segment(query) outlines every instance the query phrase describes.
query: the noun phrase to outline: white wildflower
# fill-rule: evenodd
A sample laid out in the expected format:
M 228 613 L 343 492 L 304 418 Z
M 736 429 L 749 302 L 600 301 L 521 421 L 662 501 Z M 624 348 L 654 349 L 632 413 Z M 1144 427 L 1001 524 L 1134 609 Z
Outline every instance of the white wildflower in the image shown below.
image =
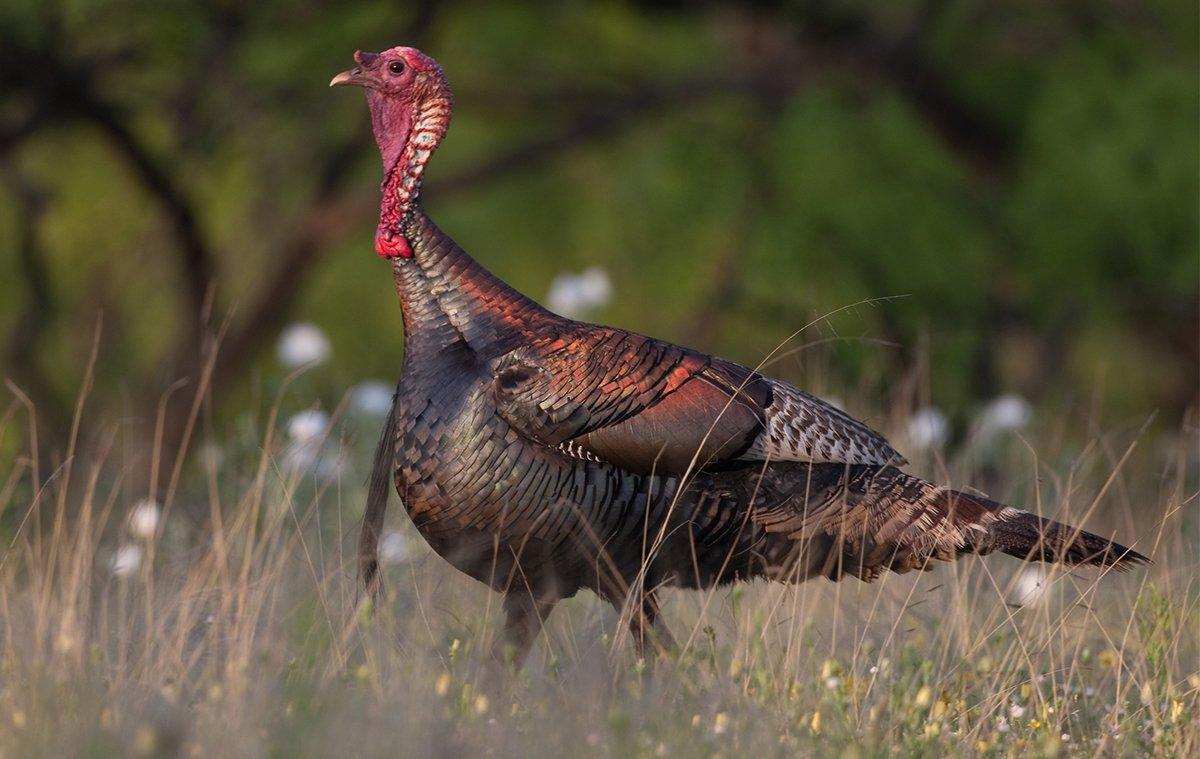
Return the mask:
M 312 469 L 317 465 L 319 458 L 319 447 L 312 445 L 303 444 L 290 446 L 284 456 L 284 465 L 286 469 L 293 471 L 304 471 Z
M 287 422 L 287 433 L 293 442 L 303 444 L 318 441 L 325 435 L 330 423 L 329 415 L 319 410 L 306 410 L 294 414 Z
M 120 577 L 127 577 L 135 573 L 140 566 L 143 556 L 143 549 L 138 544 L 127 544 L 119 547 L 110 559 L 109 568 L 114 575 Z
M 383 535 L 379 545 L 379 560 L 386 565 L 393 565 L 402 563 L 410 559 L 413 552 L 410 542 L 402 533 L 395 531 L 389 531 Z
M 154 537 L 157 531 L 161 510 L 159 505 L 155 500 L 147 498 L 141 500 L 136 503 L 130 513 L 128 527 L 131 534 L 142 539 L 150 539 Z
M 1027 400 L 1017 394 L 1007 394 L 996 398 L 989 402 L 980 413 L 976 423 L 978 434 L 984 442 L 990 442 L 1001 434 L 1018 431 L 1026 427 L 1032 420 L 1032 407 Z
M 546 299 L 547 305 L 550 310 L 569 318 L 580 318 L 609 304 L 614 294 L 611 281 L 606 271 L 598 267 L 590 267 L 578 274 L 571 272 L 561 272 L 552 281 Z
M 585 299 L 597 307 L 606 305 L 612 300 L 613 290 L 611 281 L 606 271 L 599 267 L 593 266 L 584 270 L 580 277 L 580 282 Z
M 310 474 L 318 478 L 325 479 L 336 476 L 342 471 L 343 465 L 342 459 L 335 455 L 331 455 L 316 442 L 309 442 L 290 446 L 286 453 L 284 462 L 286 468 L 295 472 L 302 472 Z
M 923 451 L 936 450 L 942 448 L 948 440 L 950 428 L 948 419 L 944 413 L 935 407 L 924 407 L 913 414 L 908 421 L 907 430 L 909 440 L 913 447 Z
M 1009 709 L 1009 716 L 1013 719 L 1020 719 L 1025 715 L 1026 711 L 1025 707 L 1014 702 Z
M 302 322 L 289 325 L 282 333 L 277 344 L 277 354 L 281 363 L 290 368 L 322 363 L 328 360 L 332 354 L 332 347 L 328 338 L 320 328 L 310 323 Z
M 360 383 L 351 390 L 350 401 L 352 408 L 359 413 L 369 416 L 384 416 L 390 411 L 393 403 L 393 386 L 385 382 L 377 380 L 371 380 Z
M 1035 566 L 1030 566 L 1023 569 L 1018 576 L 1013 589 L 1012 603 L 1023 606 L 1036 604 L 1044 599 L 1047 588 L 1047 579 L 1042 569 Z
M 835 676 L 830 676 L 825 679 L 825 686 L 827 689 L 834 690 L 840 686 L 841 682 L 840 678 Z
M 324 444 L 330 428 L 330 416 L 324 412 L 319 410 L 305 410 L 294 415 L 288 420 L 287 430 L 291 443 L 285 455 L 285 464 L 290 470 L 310 472 L 319 478 L 334 477 L 340 470 L 342 463 L 338 457 L 328 453 Z
M 209 441 L 201 445 L 198 451 L 200 460 L 204 465 L 213 469 L 219 468 L 223 463 L 225 459 L 224 449 L 219 444 Z

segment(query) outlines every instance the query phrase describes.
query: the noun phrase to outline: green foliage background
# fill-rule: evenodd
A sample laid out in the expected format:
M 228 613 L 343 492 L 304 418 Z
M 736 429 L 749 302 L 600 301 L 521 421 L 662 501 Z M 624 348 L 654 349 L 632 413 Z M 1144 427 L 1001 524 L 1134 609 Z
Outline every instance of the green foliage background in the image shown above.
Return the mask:
M 1197 656 L 1197 380 L 1200 375 L 1200 16 L 1195 0 L 785 0 L 752 2 L 285 2 L 281 0 L 0 0 L 0 465 L 0 754 L 199 755 L 375 753 L 697 755 L 1196 755 L 1200 708 Z M 683 645 L 671 661 L 633 663 L 610 606 L 586 593 L 561 605 L 524 673 L 484 682 L 500 606 L 484 587 L 443 565 L 397 508 L 387 538 L 401 541 L 379 608 L 359 602 L 354 546 L 379 418 L 338 406 L 359 381 L 397 377 L 404 340 L 388 268 L 372 251 L 380 172 L 361 93 L 325 87 L 358 48 L 372 50 L 413 43 L 440 59 L 458 96 L 453 125 L 428 172 L 423 200 L 438 223 L 490 269 L 537 298 L 558 273 L 601 265 L 614 281 L 615 299 L 593 319 L 693 345 L 753 365 L 784 343 L 766 371 L 845 402 L 913 458 L 913 472 L 1113 536 L 1154 557 L 1155 565 L 1124 574 L 1036 573 L 1002 557 L 867 583 L 739 584 L 728 590 L 669 593 L 666 618 Z M 274 355 L 279 333 L 291 322 L 315 322 L 331 337 L 333 359 L 292 378 Z M 1029 398 L 1035 423 L 993 442 L 969 429 L 977 410 L 1005 392 Z M 949 448 L 913 451 L 904 436 L 909 412 L 929 403 L 947 411 L 955 431 Z M 336 413 L 317 446 L 284 428 L 313 406 Z M 132 529 L 146 497 L 162 506 L 156 533 Z M 134 548 L 132 573 L 113 562 Z
M 0 333 L 7 336 L 1 368 L 45 410 L 67 408 L 83 373 L 99 310 L 105 315 L 96 393 L 121 409 L 152 401 L 183 370 L 179 357 L 198 350 L 181 247 L 166 206 L 114 137 L 114 121 L 176 189 L 212 262 L 215 288 L 211 319 L 249 340 L 218 386 L 223 404 L 242 404 L 267 377 L 282 375 L 270 351 L 280 325 L 311 320 L 330 333 L 335 355 L 316 380 L 331 395 L 361 378 L 396 377 L 403 337 L 386 268 L 370 250 L 378 171 L 362 97 L 324 87 L 356 48 L 373 49 L 414 41 L 441 61 L 458 95 L 454 124 L 428 175 L 425 199 L 432 214 L 468 251 L 520 289 L 541 297 L 555 273 L 600 264 L 614 278 L 616 299 L 595 319 L 696 345 L 753 365 L 805 323 L 864 300 L 900 297 L 851 308 L 803 333 L 802 343 L 836 337 L 779 362 L 770 371 L 840 396 L 849 389 L 893 401 L 931 400 L 960 418 L 992 394 L 1016 390 L 1038 401 L 1092 402 L 1140 419 L 1157 410 L 1172 427 L 1195 398 L 1199 347 L 1197 7 L 1191 2 L 1021 2 L 539 3 L 286 3 L 78 1 L 51 4 L 6 0 L 0 13 Z M 263 300 L 297 244 L 312 243 L 285 298 Z M 922 398 L 898 397 L 899 377 L 917 378 Z

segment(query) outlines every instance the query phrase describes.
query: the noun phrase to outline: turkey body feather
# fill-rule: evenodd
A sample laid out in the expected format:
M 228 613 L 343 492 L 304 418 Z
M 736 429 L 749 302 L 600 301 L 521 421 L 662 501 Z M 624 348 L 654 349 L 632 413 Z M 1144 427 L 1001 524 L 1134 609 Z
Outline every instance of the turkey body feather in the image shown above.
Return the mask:
M 1029 560 L 1124 568 L 1148 559 L 1110 540 L 978 496 L 943 488 L 900 471 L 905 461 L 879 433 L 825 402 L 744 366 L 650 337 L 566 319 L 551 313 L 489 273 L 432 223 L 417 201 L 424 166 L 448 126 L 452 99 L 438 64 L 412 48 L 395 48 L 382 54 L 356 53 L 357 66 L 332 82 L 365 87 L 386 172 L 375 249 L 390 260 L 404 322 L 405 352 L 401 378 L 375 459 L 359 551 L 360 572 L 367 587 L 378 588 L 377 548 L 390 478 L 419 532 L 448 563 L 504 594 L 506 641 L 522 654 L 557 601 L 588 588 L 627 611 L 639 646 L 659 616 L 655 593 L 661 586 L 705 587 L 757 576 L 796 583 L 813 577 L 874 579 L 884 572 L 927 569 L 933 561 L 998 551 Z
M 623 609 L 631 603 L 639 636 L 658 613 L 653 593 L 664 585 L 699 588 L 756 577 L 796 583 L 816 577 L 873 580 L 886 571 L 907 572 L 966 554 L 1001 552 L 1027 559 L 1124 568 L 1145 559 L 1119 544 L 972 494 L 941 487 L 900 471 L 903 459 L 877 432 L 810 395 L 739 365 L 646 336 L 562 319 L 521 296 L 474 262 L 418 209 L 409 231 L 416 257 L 394 264 L 406 328 L 406 354 L 391 426 L 378 461 L 392 462 L 398 493 L 419 531 L 448 563 L 507 596 L 511 642 L 523 649 L 555 602 L 588 588 Z M 367 550 L 363 575 L 374 577 L 373 555 Z

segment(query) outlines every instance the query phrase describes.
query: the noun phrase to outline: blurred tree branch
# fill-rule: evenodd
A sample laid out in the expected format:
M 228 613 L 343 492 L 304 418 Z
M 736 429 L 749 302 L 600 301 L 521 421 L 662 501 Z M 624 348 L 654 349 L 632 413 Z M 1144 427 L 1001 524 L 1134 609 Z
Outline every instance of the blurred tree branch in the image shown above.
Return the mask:
M 78 104 L 84 116 L 102 130 L 138 177 L 146 191 L 156 199 L 163 209 L 175 236 L 180 254 L 182 274 L 186 291 L 186 305 L 181 311 L 185 324 L 192 324 L 183 333 L 188 340 L 196 340 L 199 334 L 198 322 L 204 314 L 210 287 L 214 284 L 216 273 L 213 250 L 200 231 L 194 207 L 165 161 L 159 160 L 135 133 L 117 109 L 95 98 L 87 97 Z
M 868 15 L 850 12 L 830 2 L 812 2 L 800 6 L 797 34 L 804 45 L 819 52 L 822 57 L 858 71 L 867 79 L 882 79 L 901 91 L 948 145 L 984 174 L 993 174 L 1007 162 L 1012 150 L 1012 134 L 955 95 L 940 67 L 932 63 L 925 52 L 928 30 L 934 28 L 937 14 L 943 2 L 927 2 L 914 13 L 903 33 L 890 36 L 874 28 Z
M 27 120 L 0 133 L 0 148 L 12 145 L 53 121 L 77 119 L 98 127 L 150 195 L 159 203 L 176 239 L 186 296 L 181 306 L 182 322 L 190 327 L 180 331 L 173 364 L 175 376 L 193 376 L 199 371 L 196 347 L 201 335 L 201 321 L 216 279 L 215 252 L 202 233 L 195 208 L 168 162 L 160 159 L 131 126 L 128 117 L 119 107 L 100 98 L 94 83 L 104 71 L 86 60 L 71 66 L 50 49 L 36 51 L 9 46 L 3 62 L 13 64 L 6 83 L 25 87 L 36 103 Z M 643 119 L 724 96 L 752 96 L 776 109 L 811 75 L 794 49 L 763 55 L 752 64 L 676 82 L 641 82 L 618 94 L 588 95 L 575 92 L 572 97 L 549 100 L 561 108 L 563 103 L 576 104 L 559 127 L 531 137 L 451 176 L 429 180 L 427 191 L 441 198 L 476 189 L 518 172 L 533 170 L 592 140 L 614 138 Z M 296 232 L 283 240 L 269 259 L 280 262 L 232 329 L 217 358 L 215 385 L 239 373 L 285 322 L 303 282 L 326 244 L 349 232 L 378 203 L 374 192 L 351 190 L 345 186 L 354 166 L 353 158 L 368 149 L 369 135 L 363 130 L 328 152 Z M 916 56 L 916 41 L 880 41 L 861 23 L 853 23 L 815 6 L 807 14 L 802 44 L 827 46 L 844 65 L 863 66 L 897 81 L 945 124 L 947 134 L 973 133 L 972 118 L 929 84 L 932 78 Z M 239 13 L 217 9 L 211 13 L 216 30 L 208 55 L 196 63 L 177 95 L 177 130 L 188 124 L 204 82 L 238 35 L 244 21 Z M 428 0 L 419 4 L 404 38 L 420 44 L 434 24 L 440 3 Z M 726 286 L 734 288 L 735 277 L 725 277 Z M 692 331 L 711 332 L 711 325 Z
M 437 202 L 494 185 L 520 173 L 541 170 L 575 149 L 603 140 L 618 140 L 647 119 L 678 114 L 721 98 L 756 102 L 768 118 L 813 79 L 850 73 L 850 84 L 873 96 L 879 88 L 900 95 L 959 160 L 983 180 L 979 195 L 986 197 L 1009 179 L 1007 172 L 1017 154 L 1016 135 L 956 90 L 955 73 L 936 62 L 930 37 L 945 3 L 921 2 L 915 12 L 877 14 L 867 5 L 832 2 L 755 4 L 756 10 L 721 2 L 698 4 L 719 22 L 719 34 L 740 33 L 727 17 L 748 21 L 752 36 L 732 60 L 714 61 L 710 72 L 608 82 L 595 88 L 572 85 L 530 94 L 537 83 L 511 93 L 482 89 L 469 99 L 489 103 L 488 110 L 536 123 L 536 129 L 481 160 L 449 172 L 433 171 L 425 193 Z M 0 29 L 0 90 L 16 107 L 0 108 L 0 155 L 11 152 L 27 138 L 68 122 L 96 128 L 159 210 L 170 232 L 183 291 L 178 298 L 179 328 L 165 364 L 130 382 L 149 395 L 167 379 L 201 377 L 200 346 L 211 338 L 204 320 L 213 303 L 223 251 L 204 231 L 207 209 L 185 173 L 227 127 L 203 121 L 212 97 L 227 91 L 206 87 L 213 79 L 235 73 L 230 66 L 257 40 L 253 35 L 261 20 L 250 7 L 213 2 L 204 5 L 194 48 L 166 96 L 165 140 L 144 126 L 145 112 L 133 101 L 123 102 L 111 85 L 125 75 L 121 56 L 74 58 L 52 13 L 41 33 L 27 38 Z M 265 189 L 254 199 L 288 231 L 266 238 L 262 280 L 232 318 L 211 376 L 217 391 L 249 366 L 289 318 L 305 282 L 325 251 L 357 230 L 373 215 L 379 198 L 374 187 L 354 185 L 358 160 L 371 151 L 365 119 L 353 135 L 304 157 L 306 194 L 281 204 Z M 720 330 L 711 302 L 730 303 L 741 297 L 739 249 L 734 244 L 717 259 L 709 301 L 681 326 L 692 342 L 709 343 Z M 434 0 L 415 3 L 400 39 L 423 46 L 446 6 Z M 849 256 L 850 274 L 873 293 L 888 293 L 892 285 L 877 262 Z M 37 326 L 16 351 L 33 352 L 55 315 L 50 301 Z M 769 202 L 764 166 L 745 200 L 750 206 Z M 979 387 L 995 387 L 994 362 L 983 356 L 976 366 Z M 185 420 L 190 400 L 177 392 L 180 414 L 171 405 L 168 437 Z M 905 344 L 899 325 L 881 324 L 888 340 Z M 178 162 L 162 145 L 172 145 L 180 154 Z M 1159 311 L 1150 308 L 1148 324 Z
M 97 84 L 105 78 L 112 61 L 69 60 L 61 55 L 62 17 L 52 8 L 40 14 L 38 33 L 30 37 L 0 31 L 0 88 L 26 102 L 25 116 L 0 129 L 0 156 L 11 152 L 24 140 L 51 126 L 75 122 L 95 126 L 150 196 L 158 203 L 175 239 L 185 293 L 179 308 L 183 329 L 178 331 L 171 375 L 198 380 L 205 367 L 199 346 L 211 340 L 203 326 L 217 280 L 216 251 L 201 229 L 197 207 L 188 195 L 174 165 L 157 155 L 134 126 L 130 113 L 101 96 Z M 217 355 L 213 374 L 217 383 L 238 373 L 281 326 L 307 274 L 324 244 L 347 231 L 360 216 L 346 212 L 347 198 L 360 198 L 344 186 L 355 165 L 354 158 L 369 148 L 369 133 L 361 130 L 328 153 L 317 173 L 314 193 L 301 215 L 297 232 L 285 239 L 271 258 L 280 263 Z M 51 403 L 53 389 L 37 374 L 36 363 L 29 360 L 52 315 L 47 279 L 37 251 L 35 227 L 43 206 L 26 181 L 13 189 L 25 211 L 22 218 L 22 267 L 34 300 L 18 323 L 6 357 L 39 402 Z M 198 57 L 177 90 L 174 120 L 175 144 L 186 147 L 197 104 L 213 74 L 236 41 L 244 25 L 245 11 L 215 4 L 205 7 L 213 33 L 205 55 Z M 417 2 L 404 37 L 420 45 L 434 24 L 442 4 L 434 0 Z M 166 407 L 164 442 L 173 447 L 188 417 L 191 400 L 177 392 Z M 148 389 L 156 386 L 155 378 L 149 377 L 133 384 Z M 58 422 L 51 429 L 65 429 Z
M 282 327 L 309 271 L 326 244 L 348 232 L 360 222 L 368 207 L 367 195 L 348 199 L 344 186 L 354 167 L 353 157 L 367 148 L 369 141 L 367 133 L 363 132 L 332 152 L 320 170 L 316 189 L 304 213 L 298 230 L 283 242 L 273 258 L 279 262 L 274 273 L 263 287 L 234 332 L 225 341 L 217 357 L 216 382 L 219 383 L 242 370 L 253 358 L 264 343 Z M 186 360 L 191 347 L 179 345 L 180 360 Z
M 43 127 L 48 120 L 46 110 L 39 105 L 12 124 L 7 124 L 0 128 L 0 156 L 6 155 L 18 146 L 23 141 L 34 134 Z
M 8 88 L 21 91 L 34 104 L 24 122 L 0 132 L 0 154 L 15 147 L 19 141 L 54 123 L 80 121 L 97 127 L 147 192 L 160 204 L 177 243 L 187 295 L 182 322 L 191 326 L 186 332 L 192 340 L 198 335 L 200 316 L 216 270 L 211 247 L 201 234 L 193 205 L 172 172 L 168 161 L 159 158 L 130 125 L 129 116 L 119 107 L 103 99 L 97 92 L 96 78 L 103 74 L 103 65 L 94 61 L 85 60 L 71 64 L 61 58 L 55 49 L 30 49 L 9 38 L 2 45 L 5 52 L 0 55 L 0 66 L 7 71 L 2 81 Z
M 48 206 L 47 194 L 8 161 L 0 165 L 0 179 L 21 208 L 18 216 L 19 236 L 17 244 L 18 269 L 28 295 L 28 300 L 14 323 L 4 346 L 6 362 L 14 378 L 28 395 L 38 400 L 36 409 L 51 429 L 64 429 L 69 419 L 69 410 L 40 366 L 37 348 L 54 316 L 55 302 L 41 244 L 39 228 Z
M 686 344 L 714 350 L 720 332 L 721 322 L 743 297 L 744 275 L 742 263 L 747 255 L 746 248 L 754 245 L 755 228 L 763 216 L 763 209 L 770 208 L 774 201 L 770 165 L 771 139 L 781 118 L 788 93 L 796 87 L 796 83 L 772 75 L 778 64 L 778 26 L 753 14 L 738 13 L 733 20 L 739 33 L 739 53 L 745 67 L 755 78 L 751 104 L 755 117 L 746 122 L 741 140 L 749 173 L 745 192 L 740 199 L 740 209 L 706 280 L 709 284 L 707 294 L 701 297 L 681 326 L 683 339 Z

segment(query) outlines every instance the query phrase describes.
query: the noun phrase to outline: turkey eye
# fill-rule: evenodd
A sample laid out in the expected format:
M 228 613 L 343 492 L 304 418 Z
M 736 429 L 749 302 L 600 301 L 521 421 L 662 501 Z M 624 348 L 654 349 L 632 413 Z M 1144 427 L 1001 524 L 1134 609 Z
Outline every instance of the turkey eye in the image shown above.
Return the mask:
M 388 64 L 388 69 L 393 75 L 397 75 L 401 74 L 404 70 L 404 63 L 400 61 L 393 61 Z

